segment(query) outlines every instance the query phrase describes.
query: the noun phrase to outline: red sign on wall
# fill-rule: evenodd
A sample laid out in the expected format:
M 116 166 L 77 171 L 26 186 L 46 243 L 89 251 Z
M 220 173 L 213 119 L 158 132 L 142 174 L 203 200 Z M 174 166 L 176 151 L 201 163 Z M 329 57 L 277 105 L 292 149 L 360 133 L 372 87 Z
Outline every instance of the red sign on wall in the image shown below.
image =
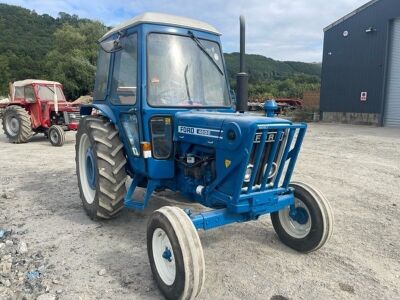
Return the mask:
M 360 99 L 360 101 L 367 101 L 367 97 L 368 93 L 366 92 L 361 92 Z

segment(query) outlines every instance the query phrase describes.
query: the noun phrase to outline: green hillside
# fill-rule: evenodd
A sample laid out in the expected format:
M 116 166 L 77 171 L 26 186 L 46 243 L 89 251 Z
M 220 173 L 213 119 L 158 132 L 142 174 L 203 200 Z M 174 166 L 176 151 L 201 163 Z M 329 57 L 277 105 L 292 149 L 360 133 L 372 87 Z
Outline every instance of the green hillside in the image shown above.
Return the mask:
M 303 74 L 320 77 L 321 66 L 318 64 L 305 63 L 301 62 L 277 61 L 263 56 L 261 55 L 249 54 L 245 56 L 246 66 L 246 70 L 250 76 L 249 81 L 251 83 L 256 83 L 271 80 L 277 80 L 286 78 L 295 74 Z M 228 72 L 231 79 L 235 78 L 236 74 L 239 70 L 239 53 L 226 53 L 224 56 L 228 68 Z
M 33 11 L 23 8 L 0 3 L 0 95 L 7 95 L 8 82 L 30 78 L 37 78 L 61 81 L 64 85 L 67 98 L 73 99 L 90 92 L 93 88 L 97 47 L 96 41 L 107 31 L 107 27 L 98 22 L 60 12 L 58 17 L 54 18 L 46 14 L 40 15 Z M 318 88 L 321 65 L 298 62 L 281 62 L 259 55 L 246 55 L 247 70 L 249 74 L 250 94 L 251 98 L 278 97 L 300 97 L 303 90 Z M 235 76 L 239 68 L 239 54 L 235 53 L 225 54 L 228 73 L 232 87 L 235 88 Z

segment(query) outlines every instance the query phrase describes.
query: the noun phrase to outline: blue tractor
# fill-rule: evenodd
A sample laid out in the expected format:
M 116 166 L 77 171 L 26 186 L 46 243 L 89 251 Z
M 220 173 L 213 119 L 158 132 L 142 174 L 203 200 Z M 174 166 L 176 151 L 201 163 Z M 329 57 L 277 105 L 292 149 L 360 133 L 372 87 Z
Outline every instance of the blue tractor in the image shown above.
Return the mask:
M 147 248 L 152 273 L 162 293 L 169 299 L 192 299 L 200 293 L 205 279 L 205 263 L 201 244 L 197 230 L 207 230 L 232 223 L 256 220 L 263 215 L 270 214 L 275 231 L 283 243 L 299 252 L 308 252 L 316 250 L 325 244 L 332 233 L 333 219 L 331 208 L 321 192 L 307 184 L 290 181 L 306 130 L 306 124 L 297 124 L 275 117 L 273 111 L 277 106 L 272 102 L 265 105 L 267 116 L 247 113 L 247 75 L 244 70 L 244 18 L 240 19 L 240 72 L 237 76 L 237 101 L 233 104 L 220 40 L 220 33 L 211 25 L 191 19 L 155 13 L 147 13 L 130 20 L 112 29 L 100 39 L 100 43 L 93 105 L 81 108 L 81 114 L 86 116 L 80 122 L 76 140 L 76 165 L 80 195 L 86 212 L 91 219 L 110 219 L 124 208 L 143 210 L 147 205 L 153 192 L 166 189 L 178 191 L 192 201 L 199 203 L 209 209 L 198 213 L 172 206 L 165 206 L 153 212 L 148 221 L 147 234 Z M 134 193 L 137 187 L 145 188 L 143 199 L 138 199 Z

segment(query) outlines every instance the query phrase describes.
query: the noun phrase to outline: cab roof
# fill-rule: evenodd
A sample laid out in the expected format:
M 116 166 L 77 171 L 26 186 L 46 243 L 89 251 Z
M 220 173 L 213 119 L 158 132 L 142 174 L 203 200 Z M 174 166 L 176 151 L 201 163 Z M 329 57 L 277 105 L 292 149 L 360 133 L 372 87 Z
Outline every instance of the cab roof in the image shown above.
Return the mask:
M 61 85 L 61 83 L 54 81 L 41 80 L 33 79 L 25 79 L 27 80 L 15 81 L 13 84 L 14 87 L 23 87 L 32 84 L 38 84 L 57 85 Z
M 113 34 L 117 32 L 143 23 L 150 24 L 155 24 L 168 25 L 180 27 L 190 28 L 212 33 L 214 34 L 221 35 L 221 34 L 216 28 L 211 25 L 204 22 L 184 17 L 159 13 L 149 12 L 135 17 L 113 28 L 104 35 L 100 40 L 101 42 Z

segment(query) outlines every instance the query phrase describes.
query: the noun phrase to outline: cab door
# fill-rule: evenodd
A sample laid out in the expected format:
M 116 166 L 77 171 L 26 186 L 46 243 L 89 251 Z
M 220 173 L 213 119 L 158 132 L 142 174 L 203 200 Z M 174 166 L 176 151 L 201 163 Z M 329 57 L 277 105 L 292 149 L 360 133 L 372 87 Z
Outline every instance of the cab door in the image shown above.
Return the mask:
M 140 143 L 143 139 L 142 128 L 142 121 L 140 111 L 140 104 L 139 97 L 140 89 L 138 88 L 140 83 L 139 72 L 138 32 L 130 32 L 119 38 L 119 50 L 113 53 L 109 100 L 108 100 L 115 115 L 118 116 L 118 126 L 125 145 L 130 145 L 125 147 L 131 168 L 136 173 L 145 173 L 145 161 L 141 154 Z
M 46 126 L 45 121 L 42 114 L 41 104 L 40 103 L 35 95 L 35 93 L 34 89 L 32 85 L 28 85 L 24 87 L 24 98 L 26 103 L 29 108 L 32 124 L 32 128 L 37 128 L 41 126 Z

